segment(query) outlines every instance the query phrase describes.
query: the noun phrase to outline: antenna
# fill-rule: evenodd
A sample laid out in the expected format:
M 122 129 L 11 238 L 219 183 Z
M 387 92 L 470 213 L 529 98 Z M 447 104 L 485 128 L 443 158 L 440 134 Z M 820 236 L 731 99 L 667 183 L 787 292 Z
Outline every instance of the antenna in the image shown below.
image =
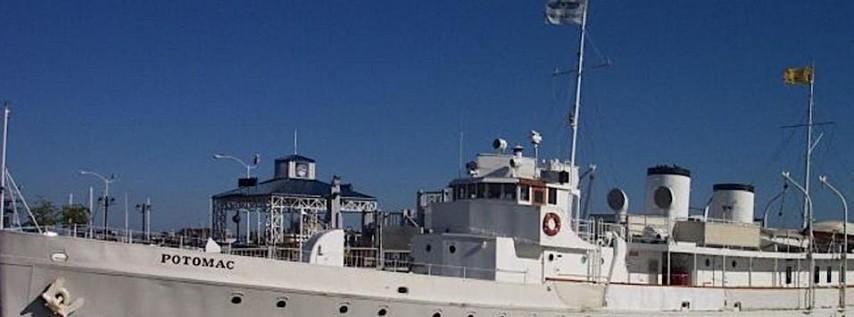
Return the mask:
M 461 129 L 459 133 L 458 156 L 458 177 L 462 177 L 463 163 L 463 150 L 464 134 L 462 130 Z
M 294 155 L 298 154 L 298 131 L 295 127 L 293 135 L 293 145 Z

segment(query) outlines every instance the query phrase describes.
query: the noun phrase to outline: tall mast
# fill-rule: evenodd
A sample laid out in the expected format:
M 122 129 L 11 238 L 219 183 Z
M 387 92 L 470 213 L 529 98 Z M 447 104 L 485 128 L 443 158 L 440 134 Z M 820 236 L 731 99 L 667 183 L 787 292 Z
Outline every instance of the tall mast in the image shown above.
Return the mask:
M 811 72 L 809 80 L 809 88 L 806 129 L 807 133 L 805 146 L 804 169 L 804 188 L 808 195 L 810 190 L 811 166 L 811 159 L 812 151 L 814 146 L 812 138 L 813 116 L 813 102 L 814 84 L 815 70 L 814 65 L 810 65 Z M 812 213 L 805 198 L 803 204 L 803 224 L 802 228 L 806 229 L 811 227 Z
M 580 30 L 576 76 L 576 83 L 575 98 L 573 112 L 570 118 L 570 126 L 572 130 L 570 157 L 570 162 L 571 166 L 575 166 L 577 147 L 577 141 L 581 94 L 584 50 L 585 44 L 588 2 L 583 5 L 583 11 L 581 19 Z
M 3 123 L 2 146 L 2 153 L 0 153 L 0 229 L 4 228 L 6 185 L 6 154 L 7 146 L 8 124 L 10 110 L 8 102 L 5 102 L 3 108 Z

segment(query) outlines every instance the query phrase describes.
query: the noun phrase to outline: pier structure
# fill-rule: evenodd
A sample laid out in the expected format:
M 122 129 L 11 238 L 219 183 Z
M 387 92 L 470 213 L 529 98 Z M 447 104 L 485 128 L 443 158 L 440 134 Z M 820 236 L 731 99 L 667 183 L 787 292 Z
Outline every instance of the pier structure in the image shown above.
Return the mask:
M 255 230 L 255 243 L 260 244 L 275 245 L 285 243 L 288 232 L 293 234 L 293 239 L 302 242 L 314 233 L 324 230 L 343 228 L 343 213 L 356 213 L 361 215 L 362 228 L 371 220 L 379 207 L 375 197 L 355 191 L 351 184 L 343 184 L 339 176 L 333 176 L 329 183 L 316 179 L 316 160 L 300 155 L 292 154 L 275 160 L 275 170 L 273 178 L 259 183 L 255 180 L 241 179 L 238 188 L 213 195 L 211 199 L 211 229 L 213 240 L 226 243 L 229 215 L 233 215 L 232 219 L 237 225 L 237 233 L 243 227 L 247 238 L 243 241 L 251 244 L 249 231 Z M 250 224 L 255 217 L 255 228 Z M 241 236 L 237 234 L 236 241 L 241 241 Z M 245 217 L 245 222 L 240 221 Z

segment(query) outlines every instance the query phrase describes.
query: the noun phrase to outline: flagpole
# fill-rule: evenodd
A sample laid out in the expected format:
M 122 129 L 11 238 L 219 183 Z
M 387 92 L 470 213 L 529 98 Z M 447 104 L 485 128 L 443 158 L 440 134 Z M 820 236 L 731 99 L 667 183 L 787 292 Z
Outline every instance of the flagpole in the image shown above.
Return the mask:
M 815 68 L 813 62 L 810 66 L 809 83 L 808 110 L 807 137 L 807 148 L 805 164 L 805 190 L 809 196 L 810 172 L 810 163 L 813 146 L 812 141 L 813 110 L 814 104 L 814 86 Z M 805 210 L 807 210 L 807 220 L 806 224 L 809 233 L 808 256 L 810 260 L 810 279 L 809 303 L 810 309 L 815 307 L 815 282 L 813 277 L 816 272 L 814 253 L 814 239 L 813 222 L 814 220 L 812 204 L 807 205 L 805 200 Z M 847 240 L 847 231 L 846 238 Z
M 581 90 L 582 84 L 583 62 L 585 42 L 588 3 L 584 4 L 580 28 L 578 55 L 576 75 L 576 82 L 575 99 L 573 113 L 570 119 L 570 126 L 572 130 L 571 142 L 570 161 L 571 166 L 575 166 L 577 146 L 578 125 L 579 119 Z
M 804 163 L 804 188 L 809 194 L 810 188 L 811 166 L 811 157 L 813 145 L 812 136 L 813 114 L 814 73 L 814 66 L 811 66 L 811 72 L 809 80 L 809 93 L 808 98 L 807 121 L 806 127 L 807 133 Z M 805 199 L 803 205 L 803 228 L 808 229 L 812 211 L 808 209 L 808 205 Z

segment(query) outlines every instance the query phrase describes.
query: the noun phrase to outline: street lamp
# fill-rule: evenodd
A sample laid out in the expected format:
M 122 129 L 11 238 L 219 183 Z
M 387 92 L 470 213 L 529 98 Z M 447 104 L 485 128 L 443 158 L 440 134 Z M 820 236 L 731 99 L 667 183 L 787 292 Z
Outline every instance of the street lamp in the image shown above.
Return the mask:
M 109 178 L 102 176 L 102 175 L 92 171 L 81 170 L 79 173 L 82 175 L 89 175 L 94 176 L 98 178 L 104 182 L 104 196 L 98 199 L 103 202 L 104 212 L 104 223 L 105 231 L 108 226 L 108 210 L 110 203 L 115 200 L 109 197 L 109 187 L 116 179 L 115 175 L 111 175 Z
M 822 184 L 829 189 L 841 200 L 843 208 L 844 217 L 843 230 L 842 228 L 844 238 L 843 247 L 843 251 L 841 256 L 842 262 L 842 267 L 839 281 L 841 286 L 840 302 L 839 304 L 841 308 L 846 306 L 845 300 L 847 284 L 847 280 L 843 280 L 845 275 L 847 274 L 847 264 L 848 242 L 848 233 L 847 229 L 848 217 L 848 208 L 846 199 L 842 193 L 827 181 L 827 176 L 820 176 L 819 179 Z
M 217 153 L 213 155 L 213 159 L 229 159 L 237 162 L 246 168 L 246 179 L 251 178 L 251 170 L 257 167 L 260 161 L 260 155 L 256 153 L 252 160 L 252 164 L 248 164 L 242 160 L 234 156 Z
M 815 299 L 815 260 L 813 254 L 814 235 L 813 232 L 813 204 L 809 192 L 792 178 L 791 177 L 789 171 L 783 171 L 782 175 L 784 179 L 793 184 L 804 196 L 807 203 L 807 229 L 809 233 L 809 240 L 807 256 L 810 261 L 810 277 L 808 278 L 809 284 L 809 294 L 808 309 L 812 309 L 814 307 Z

